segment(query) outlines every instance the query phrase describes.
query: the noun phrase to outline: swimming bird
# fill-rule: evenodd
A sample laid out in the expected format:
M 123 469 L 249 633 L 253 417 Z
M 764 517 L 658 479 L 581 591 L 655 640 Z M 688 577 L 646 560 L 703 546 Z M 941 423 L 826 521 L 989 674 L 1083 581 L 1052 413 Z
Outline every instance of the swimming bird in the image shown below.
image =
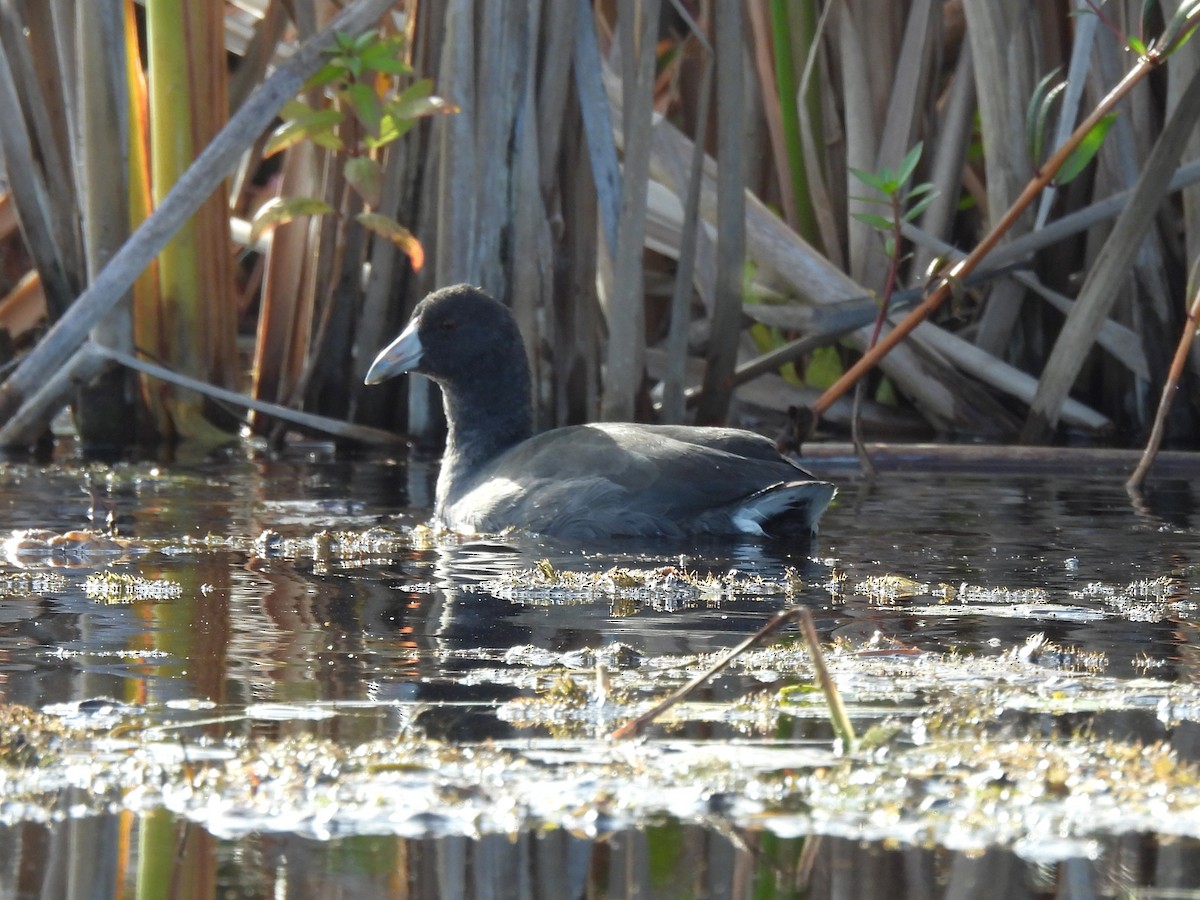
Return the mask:
M 435 518 L 450 529 L 466 533 L 497 532 L 512 527 L 554 537 L 599 538 L 627 536 L 678 538 L 704 535 L 809 536 L 835 493 L 835 485 L 819 480 L 779 453 L 768 438 L 736 428 L 600 423 L 563 427 L 532 435 L 531 381 L 520 331 L 509 309 L 478 288 L 457 284 L 431 293 L 418 304 L 402 333 L 376 356 L 364 380 L 372 385 L 406 371 L 425 375 L 440 385 L 449 429 L 436 490 Z

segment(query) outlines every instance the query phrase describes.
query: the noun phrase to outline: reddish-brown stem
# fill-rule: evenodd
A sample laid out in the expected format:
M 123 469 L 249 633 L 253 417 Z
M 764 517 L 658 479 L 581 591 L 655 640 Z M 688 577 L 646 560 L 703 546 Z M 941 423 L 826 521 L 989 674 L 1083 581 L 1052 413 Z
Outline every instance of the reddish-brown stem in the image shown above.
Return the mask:
M 822 415 L 901 341 L 941 305 L 953 291 L 953 287 L 974 271 L 1059 171 L 1088 134 L 1137 84 L 1165 60 L 1164 54 L 1152 51 L 1139 59 L 1136 64 L 1098 104 L 1067 140 L 1042 166 L 1004 215 L 984 237 L 971 253 L 942 276 L 931 293 L 874 346 L 870 349 L 815 401 L 811 408 L 815 420 Z
M 1200 324 L 1200 289 L 1198 289 L 1191 303 L 1180 339 L 1166 380 L 1163 387 L 1151 434 L 1139 463 L 1126 482 L 1126 489 L 1135 490 L 1141 486 L 1153 463 L 1161 443 L 1165 420 L 1184 370 L 1197 329 Z

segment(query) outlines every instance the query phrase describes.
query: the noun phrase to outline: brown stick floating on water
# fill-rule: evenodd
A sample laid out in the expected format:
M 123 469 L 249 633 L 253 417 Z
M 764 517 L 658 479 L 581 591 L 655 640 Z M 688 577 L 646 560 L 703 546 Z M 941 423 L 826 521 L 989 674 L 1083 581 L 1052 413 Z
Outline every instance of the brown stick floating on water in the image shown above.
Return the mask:
M 810 609 L 796 607 L 779 612 L 760 629 L 729 651 L 710 667 L 646 712 L 610 733 L 610 739 L 618 740 L 634 736 L 663 713 L 684 700 L 741 655 L 759 644 L 786 624 L 799 619 L 813 662 L 817 681 L 824 692 L 830 708 L 830 716 L 835 730 L 843 742 L 844 749 L 848 751 L 854 743 L 854 733 L 836 688 L 824 664 Z

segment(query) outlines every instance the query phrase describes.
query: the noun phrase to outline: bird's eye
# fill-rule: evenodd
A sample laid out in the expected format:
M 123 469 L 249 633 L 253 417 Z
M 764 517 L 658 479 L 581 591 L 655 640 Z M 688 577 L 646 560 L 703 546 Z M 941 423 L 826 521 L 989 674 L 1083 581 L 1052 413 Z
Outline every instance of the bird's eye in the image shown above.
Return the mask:
M 439 329 L 445 332 L 453 332 L 457 327 L 457 321 L 453 319 L 445 319 L 438 323 Z

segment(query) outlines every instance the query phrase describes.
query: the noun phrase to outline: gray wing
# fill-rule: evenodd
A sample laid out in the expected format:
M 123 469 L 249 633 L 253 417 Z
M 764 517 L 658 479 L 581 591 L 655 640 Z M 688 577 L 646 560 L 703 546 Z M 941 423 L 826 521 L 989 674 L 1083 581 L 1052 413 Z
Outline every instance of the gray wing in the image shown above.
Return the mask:
M 796 481 L 806 473 L 779 456 L 767 439 L 730 429 L 691 429 L 669 426 L 590 425 L 559 429 L 531 438 L 499 457 L 448 503 L 443 517 L 452 528 L 496 531 L 512 525 L 545 534 L 578 537 L 601 537 L 615 534 L 678 536 L 700 532 L 733 532 L 739 529 L 731 518 L 742 502 L 780 483 Z

